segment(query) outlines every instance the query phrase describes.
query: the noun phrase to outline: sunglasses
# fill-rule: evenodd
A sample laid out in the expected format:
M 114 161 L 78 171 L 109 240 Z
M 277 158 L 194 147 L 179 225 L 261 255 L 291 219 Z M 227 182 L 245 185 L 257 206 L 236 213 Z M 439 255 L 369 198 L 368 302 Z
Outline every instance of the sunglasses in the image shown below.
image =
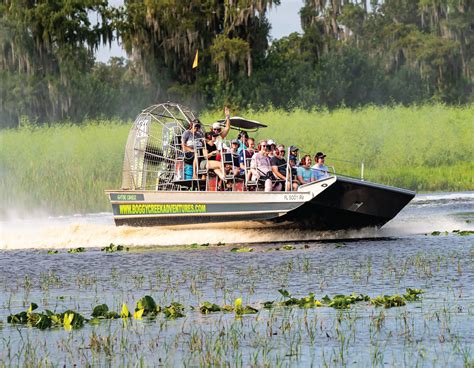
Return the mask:
M 283 153 L 287 152 L 284 150 L 276 150 L 276 152 Z
M 217 131 L 219 132 L 223 129 L 219 128 L 213 128 L 213 131 Z

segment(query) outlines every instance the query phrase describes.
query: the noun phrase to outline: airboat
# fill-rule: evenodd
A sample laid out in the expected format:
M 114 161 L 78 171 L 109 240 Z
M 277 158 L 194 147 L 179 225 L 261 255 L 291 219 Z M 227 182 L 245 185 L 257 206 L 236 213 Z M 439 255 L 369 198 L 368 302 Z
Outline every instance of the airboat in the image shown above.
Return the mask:
M 115 225 L 144 226 L 169 226 L 186 227 L 222 224 L 229 223 L 233 226 L 264 226 L 273 225 L 304 229 L 325 230 L 358 229 L 368 227 L 380 227 L 395 217 L 415 196 L 414 192 L 333 173 L 321 180 L 300 186 L 295 190 L 265 192 L 259 185 L 251 186 L 247 173 L 248 162 L 243 177 L 234 177 L 232 173 L 227 177 L 233 184 L 231 190 L 220 191 L 217 184 L 219 179 L 206 170 L 200 171 L 197 179 L 186 177 L 185 153 L 181 143 L 182 134 L 197 117 L 189 108 L 175 103 L 164 103 L 151 106 L 140 113 L 134 122 L 127 139 L 124 158 L 121 189 L 105 191 L 111 202 Z M 230 117 L 230 125 L 232 130 L 252 132 L 267 126 L 259 122 L 239 117 Z M 224 141 L 220 146 L 221 157 L 225 157 L 225 151 L 229 144 Z M 292 185 L 284 185 L 284 189 L 292 188 Z M 288 181 L 292 175 L 287 175 Z

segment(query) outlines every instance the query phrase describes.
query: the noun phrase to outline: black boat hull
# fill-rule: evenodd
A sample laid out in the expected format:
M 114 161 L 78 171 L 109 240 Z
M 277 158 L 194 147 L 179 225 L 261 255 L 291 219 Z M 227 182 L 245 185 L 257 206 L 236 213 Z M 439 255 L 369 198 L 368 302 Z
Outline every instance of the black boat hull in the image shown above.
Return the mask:
M 381 227 L 396 216 L 415 196 L 415 192 L 403 189 L 367 182 L 361 180 L 338 176 L 336 182 L 331 185 L 323 192 L 297 208 L 278 218 L 271 219 L 276 222 L 285 222 L 302 229 L 323 230 L 337 230 L 358 229 L 368 227 Z

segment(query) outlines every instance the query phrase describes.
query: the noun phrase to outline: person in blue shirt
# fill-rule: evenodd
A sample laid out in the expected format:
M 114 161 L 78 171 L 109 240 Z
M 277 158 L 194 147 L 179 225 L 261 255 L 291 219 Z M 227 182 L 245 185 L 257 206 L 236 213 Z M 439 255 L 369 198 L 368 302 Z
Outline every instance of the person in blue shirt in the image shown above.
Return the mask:
M 325 164 L 325 159 L 326 155 L 322 152 L 317 152 L 314 158 L 316 164 L 312 166 L 312 169 L 314 173 L 315 178 L 317 181 L 326 178 L 330 176 L 328 168 Z
M 238 152 L 239 154 L 244 150 L 248 149 L 248 142 L 249 136 L 248 138 L 248 133 L 244 131 L 241 131 L 238 136 L 239 144 Z
M 304 184 L 310 183 L 316 180 L 315 175 L 314 177 L 314 172 L 311 168 L 311 157 L 310 155 L 306 155 L 301 159 L 301 163 L 300 165 L 297 169 L 297 178 L 299 182 L 299 183 Z

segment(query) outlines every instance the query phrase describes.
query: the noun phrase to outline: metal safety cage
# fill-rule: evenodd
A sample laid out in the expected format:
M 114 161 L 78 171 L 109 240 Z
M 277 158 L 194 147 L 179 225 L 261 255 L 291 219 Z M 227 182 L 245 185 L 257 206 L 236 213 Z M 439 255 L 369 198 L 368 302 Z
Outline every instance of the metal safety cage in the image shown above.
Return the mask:
M 165 103 L 151 106 L 142 111 L 136 119 L 130 131 L 126 145 L 124 159 L 122 181 L 122 189 L 127 190 L 180 190 L 180 186 L 174 184 L 174 181 L 183 177 L 184 163 L 184 153 L 182 149 L 181 136 L 188 127 L 190 122 L 195 119 L 194 113 L 189 109 L 181 105 L 173 103 Z

